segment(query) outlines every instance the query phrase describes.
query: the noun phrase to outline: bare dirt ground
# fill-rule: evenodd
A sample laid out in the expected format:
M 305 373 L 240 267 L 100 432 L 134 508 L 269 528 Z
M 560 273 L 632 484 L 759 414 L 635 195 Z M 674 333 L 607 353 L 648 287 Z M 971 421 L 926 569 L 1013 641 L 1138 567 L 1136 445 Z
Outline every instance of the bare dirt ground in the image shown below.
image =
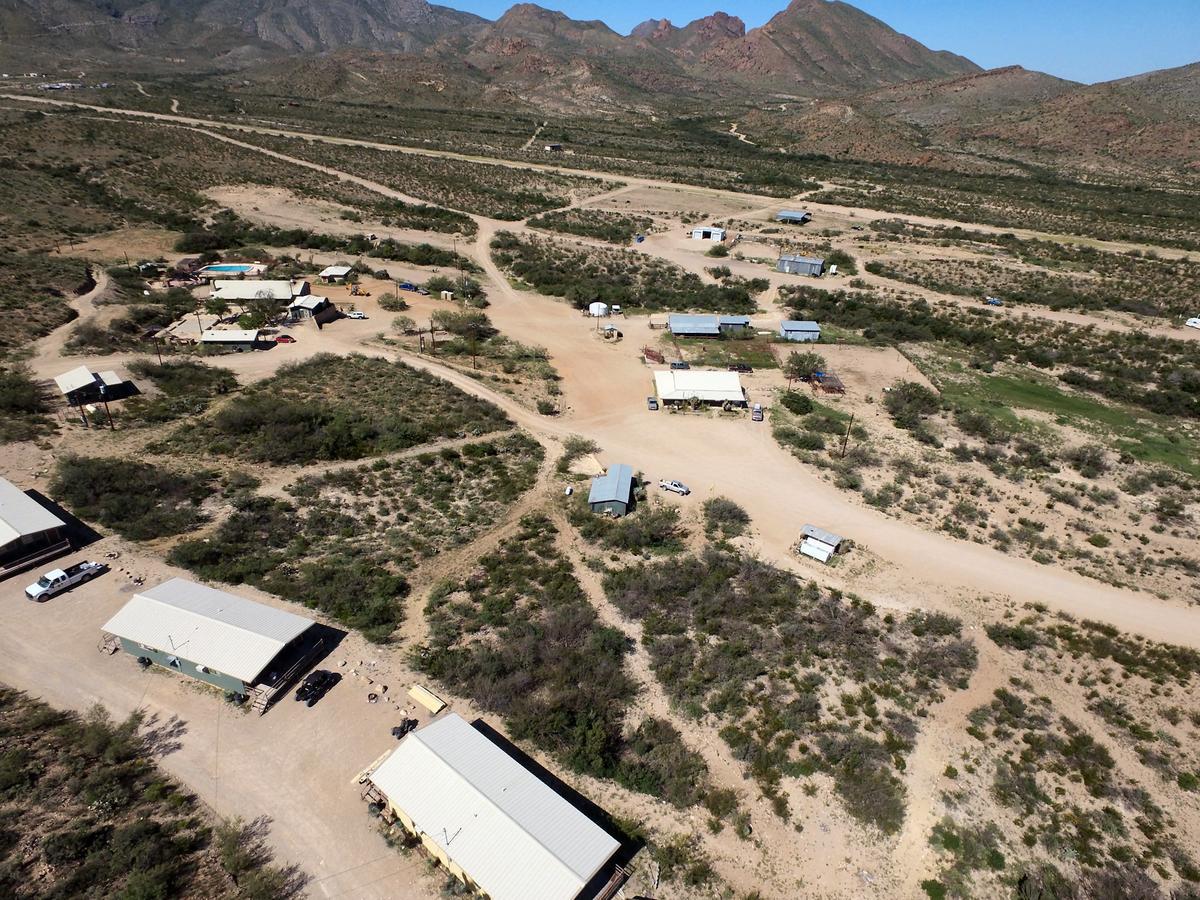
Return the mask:
M 1158 640 L 1200 648 L 1194 612 L 1178 601 L 1108 586 L 887 517 L 827 483 L 778 446 L 765 423 L 715 416 L 650 413 L 643 404 L 650 375 L 637 350 L 651 338 L 644 320 L 629 319 L 620 345 L 593 340 L 589 322 L 563 302 L 514 288 L 492 262 L 487 246 L 498 229 L 522 231 L 523 226 L 477 218 L 480 230 L 472 252 L 482 267 L 492 303 L 488 313 L 505 335 L 547 348 L 562 377 L 565 412 L 552 420 L 437 360 L 380 345 L 377 296 L 359 301 L 372 320 L 296 328 L 298 343 L 220 358 L 244 384 L 270 376 L 283 364 L 321 352 L 358 352 L 403 359 L 501 407 L 547 446 L 573 432 L 597 441 L 601 463 L 631 462 L 652 478 L 680 478 L 694 488 L 682 506 L 692 514 L 707 496 L 732 497 L 752 515 L 758 555 L 825 583 L 846 587 L 886 609 L 947 609 L 974 625 L 994 619 L 1007 601 L 1039 603 Z M 286 700 L 261 719 L 234 713 L 217 698 L 164 675 L 140 672 L 129 658 L 96 653 L 98 628 L 133 590 L 119 571 L 41 606 L 23 601 L 20 578 L 0 584 L 0 678 L 58 705 L 79 709 L 99 700 L 119 715 L 141 705 L 162 716 L 179 715 L 188 725 L 180 747 L 162 763 L 222 814 L 273 817 L 272 841 L 284 860 L 298 862 L 315 876 L 309 893 L 321 897 L 430 897 L 436 889 L 418 857 L 399 857 L 373 833 L 353 782 L 354 774 L 391 745 L 387 730 L 401 714 L 392 704 L 368 706 L 362 698 L 368 676 L 395 696 L 415 678 L 399 650 L 380 650 L 350 634 L 330 660 L 357 670 L 312 711 Z M 927 835 L 938 809 L 927 803 L 968 710 L 999 683 L 1004 665 L 987 652 L 969 689 L 930 711 L 909 775 L 910 823 L 894 842 L 871 838 L 838 814 L 827 787 L 813 797 L 794 796 L 797 819 L 806 823 L 803 858 L 788 857 L 788 843 L 763 823 L 765 848 L 741 847 L 730 834 L 713 843 L 721 874 L 738 886 L 755 886 L 757 864 L 769 875 L 768 896 L 909 897 L 930 862 Z M 753 213 L 770 199 L 611 177 L 629 184 L 598 201 L 618 209 L 701 210 L 711 216 Z M 916 372 L 900 353 L 847 346 L 822 347 L 853 391 L 871 390 Z M 851 536 L 865 548 L 863 565 L 829 570 L 796 558 L 790 548 L 805 520 Z M 704 829 L 699 813 L 682 814 L 599 781 L 573 779 L 592 798 L 670 833 Z M 55 448 L 12 444 L 0 450 L 0 472 L 27 487 L 41 487 Z M 753 263 L 710 259 L 678 232 L 648 238 L 646 249 L 694 270 L 725 263 L 739 273 L 766 274 Z M 82 363 L 110 368 L 130 357 L 62 357 L 62 328 L 43 341 L 33 368 L 46 378 Z M 162 562 L 109 537 L 87 555 L 120 548 L 122 566 L 152 582 L 176 573 Z M 689 725 L 684 737 L 705 755 L 721 783 L 738 780 L 723 745 Z M 299 216 L 294 198 L 273 195 L 265 214 L 257 193 L 235 197 L 251 214 Z M 355 181 L 385 196 L 412 199 L 362 178 L 243 144 L 280 160 Z M 632 625 L 622 622 L 580 565 L 579 573 L 602 616 L 635 636 Z M 778 374 L 755 373 L 746 385 L 767 398 L 780 385 Z M 409 606 L 406 642 L 420 637 L 420 590 Z M 643 700 L 645 710 L 673 715 L 664 696 L 651 690 Z M 176 124 L 212 128 L 206 120 L 137 113 Z M 826 208 L 848 222 L 874 212 Z M 470 552 L 444 561 L 449 569 L 470 565 Z M 498 537 L 493 531 L 470 548 L 480 554 Z M 549 474 L 538 490 L 554 494 L 562 486 Z M 240 587 L 237 592 L 281 606 L 280 600 Z M 94 435 L 73 431 L 68 441 L 85 447 Z M 634 656 L 634 671 L 647 680 L 646 659 Z M 459 698 L 454 706 L 466 716 L 476 712 Z M 334 210 L 311 213 L 319 223 Z
M 231 209 L 240 216 L 253 222 L 289 229 L 296 228 L 307 229 L 322 233 L 346 236 L 374 233 L 381 238 L 391 238 L 400 242 L 425 243 L 451 250 L 454 241 L 450 235 L 433 232 L 394 228 L 376 220 L 365 218 L 355 222 L 344 218 L 341 213 L 352 212 L 351 207 L 328 201 L 302 198 L 285 188 L 256 185 L 229 185 L 210 189 L 204 192 L 210 199 L 224 207 Z

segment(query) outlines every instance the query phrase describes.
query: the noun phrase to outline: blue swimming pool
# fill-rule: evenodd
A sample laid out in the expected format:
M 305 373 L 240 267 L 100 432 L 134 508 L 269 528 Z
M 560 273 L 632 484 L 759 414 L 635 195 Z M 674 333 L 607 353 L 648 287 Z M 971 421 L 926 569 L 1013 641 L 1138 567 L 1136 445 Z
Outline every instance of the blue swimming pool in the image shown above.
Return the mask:
M 236 273 L 245 273 L 257 268 L 262 268 L 251 264 L 214 264 L 203 267 L 203 271 L 213 272 Z

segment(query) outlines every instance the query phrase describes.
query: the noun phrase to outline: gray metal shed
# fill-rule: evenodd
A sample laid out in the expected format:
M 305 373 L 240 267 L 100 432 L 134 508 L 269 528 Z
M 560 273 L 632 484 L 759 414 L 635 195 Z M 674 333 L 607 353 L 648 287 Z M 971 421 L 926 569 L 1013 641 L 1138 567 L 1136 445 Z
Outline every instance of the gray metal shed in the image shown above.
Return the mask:
M 814 276 L 819 277 L 824 271 L 825 262 L 823 258 L 808 257 L 784 254 L 780 256 L 777 265 L 777 270 L 782 273 Z
M 631 510 L 634 504 L 633 486 L 633 469 L 627 464 L 613 464 L 604 475 L 594 478 L 591 484 L 588 501 L 591 512 L 608 512 L 619 516 L 624 515 Z
M 724 332 L 740 331 L 750 326 L 750 320 L 747 316 L 671 314 L 668 318 L 668 328 L 675 336 L 692 336 L 715 337 Z
M 805 210 L 782 210 L 776 215 L 776 220 L 781 223 L 798 224 L 804 224 L 811 220 L 812 216 L 810 212 Z
M 779 331 L 780 336 L 786 340 L 800 342 L 817 342 L 820 338 L 820 326 L 816 321 L 786 320 L 781 323 Z

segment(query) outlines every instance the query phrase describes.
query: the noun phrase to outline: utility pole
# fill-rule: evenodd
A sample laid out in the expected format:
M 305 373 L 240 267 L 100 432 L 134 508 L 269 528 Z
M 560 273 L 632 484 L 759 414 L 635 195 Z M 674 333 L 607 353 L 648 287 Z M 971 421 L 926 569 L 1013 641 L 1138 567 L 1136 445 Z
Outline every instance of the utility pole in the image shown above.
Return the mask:
M 848 441 L 854 421 L 854 415 L 852 412 L 850 419 L 843 437 L 842 445 L 839 459 L 844 459 L 846 454 Z
M 161 339 L 156 333 L 155 338 L 155 343 L 159 364 L 161 367 L 163 364 L 161 349 Z

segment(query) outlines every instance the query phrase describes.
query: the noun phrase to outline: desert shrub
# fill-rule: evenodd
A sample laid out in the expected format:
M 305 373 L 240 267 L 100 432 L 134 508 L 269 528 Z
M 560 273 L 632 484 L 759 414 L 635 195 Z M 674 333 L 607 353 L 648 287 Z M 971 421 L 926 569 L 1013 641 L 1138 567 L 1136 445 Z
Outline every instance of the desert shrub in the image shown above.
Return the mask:
M 0 444 L 12 441 L 32 439 L 45 431 L 50 422 L 42 415 L 50 410 L 40 388 L 25 365 L 0 366 Z
M 403 312 L 410 309 L 410 304 L 401 296 L 394 292 L 385 292 L 379 298 L 379 303 L 381 308 L 386 311 L 393 312 Z
M 857 274 L 858 270 L 855 259 L 852 255 L 845 251 L 840 249 L 834 249 L 825 254 L 825 259 L 826 267 L 837 264 L 840 274 L 851 275 Z
M 892 387 L 885 396 L 884 403 L 885 408 L 891 414 L 896 425 L 910 431 L 917 429 L 925 418 L 939 410 L 940 404 L 937 394 L 925 386 L 915 382 L 900 382 Z
M 185 532 L 206 519 L 200 507 L 211 491 L 209 473 L 172 471 L 149 463 L 134 460 L 69 455 L 59 459 L 50 490 L 80 517 L 113 529 L 125 537 L 134 540 L 149 540 Z
M 1103 447 L 1095 444 L 1088 444 L 1066 450 L 1062 455 L 1065 460 L 1082 475 L 1087 478 L 1095 478 L 1105 473 L 1108 469 L 1107 453 Z
M 141 423 L 156 424 L 174 420 L 184 416 L 195 416 L 205 411 L 214 399 L 236 390 L 237 382 L 233 372 L 221 367 L 210 366 L 198 360 L 175 360 L 161 364 L 140 358 L 130 363 L 129 370 L 137 378 L 150 380 L 162 393 L 155 397 L 137 396 L 126 401 L 117 412 L 117 417 L 125 421 L 133 420 Z
M 212 452 L 280 465 L 325 460 L 353 460 L 417 446 L 437 438 L 485 434 L 512 424 L 498 408 L 465 393 L 438 378 L 405 365 L 356 355 L 344 358 L 323 353 L 299 364 L 282 367 L 275 376 L 248 388 L 209 417 L 187 425 L 169 439 L 169 444 L 200 452 Z
M 681 526 L 678 507 L 658 505 L 652 507 L 648 501 L 638 502 L 630 513 L 617 519 L 592 512 L 586 503 L 586 495 L 580 493 L 569 507 L 569 521 L 587 541 L 598 542 L 611 549 L 635 553 L 651 552 L 658 553 L 674 553 L 681 550 L 684 530 Z
M 556 463 L 556 471 L 560 474 L 565 474 L 569 472 L 573 464 L 579 459 L 586 455 L 599 452 L 600 448 L 593 440 L 577 435 L 569 435 L 563 442 L 563 453 Z
M 723 497 L 714 497 L 705 501 L 702 506 L 707 534 L 711 537 L 733 538 L 744 534 L 750 523 L 750 516 L 743 508 L 733 501 Z
M 567 233 L 617 244 L 628 244 L 637 233 L 645 233 L 653 224 L 653 220 L 643 216 L 635 216 L 596 209 L 580 209 L 576 208 L 549 212 L 531 219 L 526 223 L 531 227 Z
M 797 415 L 808 415 L 813 411 L 814 407 L 813 401 L 807 396 L 801 393 L 794 391 L 785 391 L 780 397 L 781 404 L 789 411 Z

